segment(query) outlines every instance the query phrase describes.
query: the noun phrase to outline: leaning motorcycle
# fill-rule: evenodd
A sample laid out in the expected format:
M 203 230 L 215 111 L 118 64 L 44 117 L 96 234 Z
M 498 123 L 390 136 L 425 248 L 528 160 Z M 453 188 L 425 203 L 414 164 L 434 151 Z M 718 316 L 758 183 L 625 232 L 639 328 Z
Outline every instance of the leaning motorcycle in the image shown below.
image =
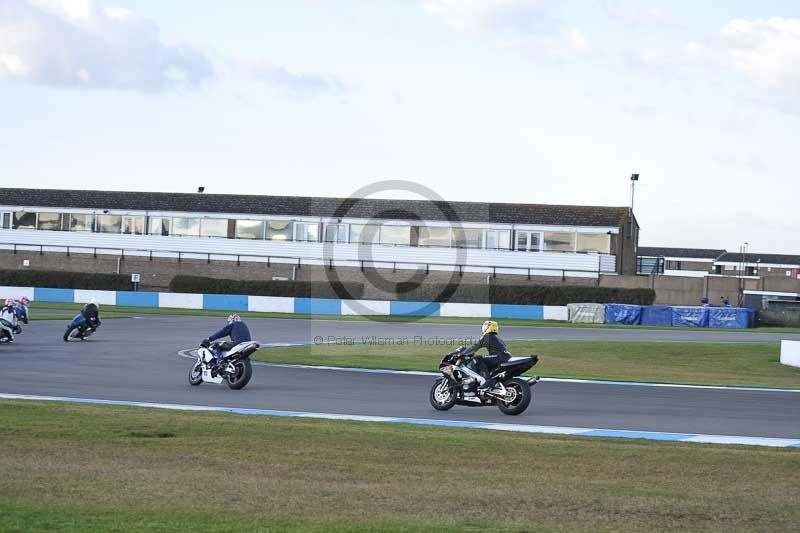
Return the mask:
M 224 380 L 231 389 L 242 389 L 247 385 L 252 376 L 252 364 L 248 358 L 260 348 L 259 344 L 253 341 L 248 341 L 236 345 L 224 353 L 221 363 L 217 366 L 215 355 L 211 348 L 215 345 L 207 346 L 201 345 L 197 351 L 197 358 L 190 369 L 188 378 L 191 385 L 196 386 L 204 382 L 219 384 Z
M 63 341 L 68 341 L 76 339 L 84 340 L 95 332 L 99 326 L 97 317 L 92 316 L 86 320 L 81 315 L 77 315 L 70 323 L 67 327 L 63 336 Z
M 473 368 L 472 357 L 464 354 L 466 348 L 462 346 L 444 356 L 439 366 L 442 377 L 437 379 L 430 391 L 430 403 L 437 410 L 450 410 L 454 405 L 481 406 L 496 405 L 501 412 L 508 415 L 519 415 L 527 409 L 532 399 L 531 387 L 538 382 L 539 377 L 525 378 L 520 376 L 539 362 L 536 355 L 528 357 L 514 357 L 491 371 L 491 376 L 495 381 L 497 391 L 479 391 L 478 387 L 484 378 Z

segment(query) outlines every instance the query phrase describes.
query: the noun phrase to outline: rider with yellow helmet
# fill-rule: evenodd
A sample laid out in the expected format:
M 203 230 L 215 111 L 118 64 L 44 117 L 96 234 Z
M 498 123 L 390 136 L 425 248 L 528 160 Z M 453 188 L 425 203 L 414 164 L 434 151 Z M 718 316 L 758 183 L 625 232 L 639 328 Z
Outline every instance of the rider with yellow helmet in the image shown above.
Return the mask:
M 494 380 L 490 377 L 491 371 L 503 363 L 507 362 L 510 358 L 511 354 L 506 345 L 498 336 L 499 330 L 499 326 L 497 322 L 493 320 L 488 320 L 483 323 L 481 330 L 481 336 L 479 340 L 464 351 L 465 355 L 472 355 L 480 349 L 484 348 L 488 351 L 488 355 L 474 357 L 474 365 L 477 371 L 485 378 L 485 382 L 477 389 L 484 392 L 492 389 L 495 385 Z

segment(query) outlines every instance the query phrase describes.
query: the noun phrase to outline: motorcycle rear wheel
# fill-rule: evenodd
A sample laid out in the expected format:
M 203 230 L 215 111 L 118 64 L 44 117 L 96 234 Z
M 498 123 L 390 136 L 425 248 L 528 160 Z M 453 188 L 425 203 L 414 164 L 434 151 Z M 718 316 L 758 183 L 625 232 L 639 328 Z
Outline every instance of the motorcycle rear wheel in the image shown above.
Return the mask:
M 248 383 L 252 376 L 252 366 L 249 359 L 240 359 L 232 363 L 236 369 L 235 373 L 226 373 L 225 377 L 229 388 L 236 390 L 243 389 Z
M 430 389 L 429 400 L 434 409 L 442 411 L 448 410 L 454 406 L 458 399 L 458 395 L 454 387 L 444 378 L 438 378 Z
M 524 412 L 528 407 L 532 398 L 532 394 L 530 386 L 527 381 L 521 378 L 514 378 L 503 385 L 508 389 L 513 389 L 516 393 L 514 400 L 508 403 L 498 399 L 497 404 L 500 411 L 507 415 L 518 415 Z

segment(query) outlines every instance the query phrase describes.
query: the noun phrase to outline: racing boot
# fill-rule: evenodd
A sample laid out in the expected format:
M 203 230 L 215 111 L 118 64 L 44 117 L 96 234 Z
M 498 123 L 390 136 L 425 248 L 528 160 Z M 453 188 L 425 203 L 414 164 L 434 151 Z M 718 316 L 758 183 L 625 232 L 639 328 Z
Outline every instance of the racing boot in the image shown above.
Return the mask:
M 215 359 L 212 368 L 212 374 L 216 374 L 218 375 L 222 373 L 223 357 L 222 352 L 214 351 Z

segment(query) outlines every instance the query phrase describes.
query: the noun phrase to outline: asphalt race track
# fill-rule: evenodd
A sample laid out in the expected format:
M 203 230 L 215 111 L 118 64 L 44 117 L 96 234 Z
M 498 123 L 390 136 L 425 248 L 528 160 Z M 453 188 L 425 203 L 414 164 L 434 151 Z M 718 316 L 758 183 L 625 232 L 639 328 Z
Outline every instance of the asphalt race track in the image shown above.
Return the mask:
M 232 391 L 224 385 L 203 384 L 198 387 L 188 386 L 187 373 L 192 361 L 176 354 L 193 346 L 224 323 L 224 318 L 147 315 L 142 318 L 105 320 L 97 335 L 84 342 L 65 343 L 61 339 L 66 321 L 36 321 L 27 326 L 14 344 L 0 346 L 0 393 L 22 394 L 331 413 L 579 427 L 785 438 L 800 438 L 800 393 L 793 392 L 671 388 L 584 383 L 543 382 L 535 385 L 533 406 L 520 417 L 505 417 L 495 407 L 477 408 L 457 406 L 445 413 L 433 410 L 427 402 L 432 376 L 375 374 L 256 365 L 251 383 L 242 391 Z M 375 336 L 385 338 L 407 337 L 456 338 L 473 336 L 478 327 L 457 325 L 258 319 L 248 319 L 254 338 L 262 342 L 311 342 L 314 338 Z M 504 328 L 507 338 L 552 339 L 747 342 L 793 338 L 800 339 L 800 335 L 774 335 L 770 333 L 522 327 Z

